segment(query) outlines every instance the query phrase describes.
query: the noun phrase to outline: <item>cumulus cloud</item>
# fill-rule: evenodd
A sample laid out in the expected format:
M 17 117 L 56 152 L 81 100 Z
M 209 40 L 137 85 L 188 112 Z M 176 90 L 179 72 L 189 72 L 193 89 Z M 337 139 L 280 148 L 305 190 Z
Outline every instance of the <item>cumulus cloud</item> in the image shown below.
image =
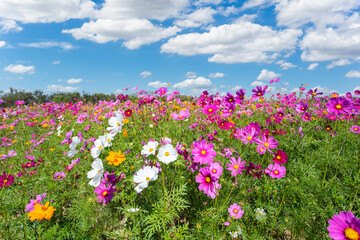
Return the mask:
M 25 47 L 42 48 L 46 48 L 57 47 L 61 48 L 65 50 L 70 50 L 76 48 L 76 47 L 71 44 L 67 42 L 63 42 L 49 41 L 45 41 L 47 42 L 42 42 L 26 43 L 22 43 L 19 45 Z
M 264 81 L 268 81 L 281 76 L 281 74 L 278 74 L 272 71 L 266 70 L 268 69 L 263 69 L 257 78 L 257 80 Z M 255 82 L 257 82 L 256 80 Z M 251 86 L 253 86 L 252 84 Z
M 7 33 L 11 31 L 18 32 L 23 30 L 23 28 L 19 26 L 16 22 L 16 21 L 8 19 L 4 19 L 0 21 L 0 33 Z
M 360 78 L 360 71 L 356 70 L 352 70 L 348 72 L 345 76 L 345 77 L 352 78 Z
M 298 66 L 288 62 L 283 62 L 285 63 L 281 63 L 280 67 L 284 70 L 286 70 L 290 68 L 294 68 Z
M 149 44 L 174 35 L 182 29 L 175 26 L 166 28 L 156 26 L 147 19 L 141 19 L 133 18 L 131 19 L 99 19 L 95 21 L 91 21 L 83 24 L 80 28 L 66 29 L 61 32 L 66 33 L 70 33 L 76 39 L 86 39 L 98 43 L 106 43 L 112 41 L 124 40 L 123 45 L 129 49 L 137 49 L 144 45 Z
M 241 10 L 245 10 L 256 7 L 265 7 L 270 5 L 274 2 L 270 0 L 249 0 L 245 2 L 244 3 L 241 8 Z
M 59 60 L 55 60 L 55 62 L 54 60 L 52 64 L 56 64 L 54 65 L 59 64 L 61 63 Z
M 66 21 L 72 18 L 80 18 L 93 17 L 95 14 L 95 9 L 94 11 L 95 3 L 90 0 L 35 0 L 37 1 L 29 0 L 21 0 L 21 5 L 19 1 L 7 0 L 0 0 L 0 18 L 14 21 L 18 21 L 24 23 L 39 23 L 62 22 Z M 15 27 L 15 29 L 19 29 L 19 27 Z
M 303 32 L 297 29 L 287 29 L 279 31 L 273 30 L 268 26 L 264 26 L 239 19 L 231 24 L 226 24 L 215 27 L 211 27 L 208 32 L 200 33 L 190 33 L 176 36 L 170 39 L 166 43 L 161 46 L 161 53 L 176 53 L 180 55 L 190 56 L 200 54 L 206 54 L 213 55 L 207 60 L 211 62 L 226 63 L 268 62 L 277 58 L 283 50 L 290 50 L 296 47 L 298 38 Z
M 21 64 L 17 64 L 17 65 L 10 64 L 9 66 L 5 67 L 4 66 L 4 71 L 6 71 L 17 74 L 31 74 L 35 73 L 35 67 L 33 66 L 25 66 Z
M 174 24 L 180 27 L 187 28 L 192 28 L 199 27 L 206 24 L 214 22 L 215 20 L 212 16 L 218 12 L 210 7 L 205 7 L 207 8 L 201 8 L 189 14 L 181 16 L 181 18 L 174 21 Z
M 173 85 L 173 88 L 186 89 L 203 89 L 205 90 L 214 86 L 211 81 L 211 80 L 200 76 L 200 77 L 193 79 L 187 79 L 181 82 L 177 83 Z
M 252 86 L 264 86 L 267 84 L 265 82 L 259 81 L 254 81 L 249 85 Z
M 348 65 L 352 63 L 350 60 L 346 59 L 339 59 L 341 60 L 333 61 L 325 67 L 328 69 L 331 69 L 337 66 L 343 66 Z
M 316 63 L 313 63 L 309 65 L 307 69 L 310 70 L 315 70 L 315 68 L 320 64 Z
M 75 84 L 79 83 L 83 81 L 83 79 L 79 78 L 72 78 L 66 81 L 68 84 Z
M 167 85 L 167 83 L 158 81 L 153 81 L 155 82 L 150 82 L 147 84 L 149 87 L 156 88 L 156 89 L 162 87 L 166 87 Z
M 235 86 L 230 89 L 232 91 L 237 91 L 243 88 L 242 87 L 241 85 L 237 85 L 239 86 Z
M 6 42 L 4 41 L 0 41 L 0 48 L 4 47 L 6 44 Z
M 209 77 L 212 78 L 221 78 L 225 76 L 226 74 L 218 72 L 214 73 L 209 74 Z
M 186 75 L 187 78 L 196 78 L 197 76 L 198 75 L 194 72 L 187 72 Z
M 70 92 L 75 91 L 81 89 L 78 87 L 64 86 L 60 85 L 52 84 L 46 87 L 45 91 L 54 92 Z
M 149 71 L 144 71 L 139 74 L 139 75 L 144 78 L 151 76 L 153 74 Z

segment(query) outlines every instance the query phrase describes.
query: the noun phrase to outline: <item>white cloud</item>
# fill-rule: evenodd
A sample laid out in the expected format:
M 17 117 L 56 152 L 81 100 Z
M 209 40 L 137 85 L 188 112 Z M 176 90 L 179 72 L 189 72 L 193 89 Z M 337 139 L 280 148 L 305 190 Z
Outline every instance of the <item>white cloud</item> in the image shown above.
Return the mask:
M 54 92 L 70 92 L 75 91 L 81 89 L 78 87 L 65 86 L 53 84 L 52 85 L 48 85 L 45 90 L 45 91 Z
M 197 76 L 198 75 L 194 72 L 187 72 L 186 75 L 187 78 L 196 78 Z
M 173 88 L 186 89 L 207 89 L 213 87 L 213 85 L 210 79 L 207 79 L 201 76 L 195 79 L 187 79 L 181 82 L 177 83 L 173 85 Z
M 85 39 L 99 43 L 106 43 L 111 41 L 124 40 L 123 45 L 129 49 L 137 49 L 144 45 L 149 44 L 174 35 L 182 29 L 175 26 L 173 27 L 164 28 L 154 25 L 149 20 L 132 18 L 133 19 L 98 19 L 98 20 L 85 23 L 79 28 L 70 29 L 61 31 L 64 33 L 71 33 L 76 40 Z
M 356 59 L 360 57 L 360 31 L 336 29 L 328 28 L 323 31 L 311 31 L 306 34 L 301 43 L 300 46 L 303 51 L 300 58 L 304 61 L 327 61 L 339 59 Z
M 289 50 L 295 48 L 297 43 L 298 38 L 303 32 L 297 29 L 287 29 L 279 31 L 273 30 L 268 26 L 264 26 L 239 19 L 231 24 L 226 24 L 216 27 L 211 27 L 208 32 L 200 33 L 192 33 L 179 35 L 168 40 L 169 41 L 161 46 L 161 53 L 175 53 L 187 56 L 202 54 L 208 54 L 213 55 L 207 60 L 211 62 L 226 63 L 268 62 L 277 58 L 282 51 Z
M 0 33 L 6 33 L 12 31 L 18 32 L 19 31 L 23 30 L 23 28 L 19 26 L 16 22 L 17 21 L 6 19 L 4 19 L 0 21 Z
M 72 78 L 66 81 L 68 84 L 75 84 L 79 83 L 83 81 L 83 79 L 79 78 Z
M 224 9 L 220 9 L 219 13 L 227 17 L 231 15 L 232 14 L 236 14 L 240 12 L 240 8 L 236 8 L 235 6 L 229 6 L 231 7 L 227 7 Z
M 284 70 L 286 70 L 290 68 L 294 68 L 298 66 L 288 62 L 283 62 L 285 63 L 281 63 L 280 67 Z
M 23 0 L 19 1 L 9 0 L 0 0 L 0 17 L 9 20 L 18 21 L 24 23 L 39 23 L 62 22 L 66 21 L 72 18 L 83 18 L 90 17 L 94 16 L 95 12 L 94 7 L 95 3 L 90 0 L 35 0 Z
M 310 70 L 315 70 L 315 68 L 320 64 L 316 63 L 313 63 L 309 65 L 307 69 Z
M 58 64 L 62 63 L 58 60 L 55 60 L 55 62 L 54 60 L 52 64 Z
M 215 20 L 212 16 L 218 12 L 210 7 L 205 7 L 207 8 L 201 8 L 189 14 L 181 16 L 181 18 L 177 20 L 174 21 L 174 24 L 180 27 L 187 28 L 201 27 L 200 26 L 216 21 Z
M 318 89 L 317 93 L 318 92 L 323 92 L 323 95 L 321 96 L 327 96 L 335 92 L 337 92 L 337 90 L 330 90 L 330 89 L 326 87 L 322 87 L 319 85 L 311 89 L 313 90 Z
M 158 81 L 154 81 L 156 82 L 150 82 L 147 84 L 149 87 L 156 88 L 156 89 L 162 87 L 166 87 L 167 85 L 167 83 Z
M 20 46 L 27 47 L 40 48 L 44 48 L 59 47 L 65 50 L 70 50 L 76 48 L 76 47 L 69 43 L 65 42 L 47 41 L 46 42 L 42 42 L 26 43 L 21 43 Z
M 259 81 L 254 81 L 249 85 L 252 86 L 264 86 L 267 84 L 265 82 Z
M 122 92 L 125 92 L 121 89 L 117 89 L 117 90 L 112 93 L 119 95 L 118 94 L 124 93 Z
M 262 7 L 270 5 L 273 1 L 269 0 L 249 0 L 247 1 L 242 5 L 241 10 L 245 10 L 256 7 Z
M 270 71 L 266 69 L 263 69 L 257 78 L 257 80 L 264 81 L 268 81 L 281 76 L 281 74 L 277 74 L 277 73 Z
M 339 59 L 341 60 L 333 61 L 329 64 L 328 64 L 326 68 L 329 69 L 331 69 L 337 66 L 343 66 L 348 65 L 352 63 L 350 60 L 346 59 Z
M 352 70 L 348 72 L 345 76 L 345 77 L 352 78 L 360 78 L 360 71 L 356 70 Z
M 5 67 L 4 66 L 4 71 L 6 71 L 17 74 L 31 74 L 35 73 L 35 67 L 33 66 L 25 66 L 21 64 L 17 64 L 17 65 L 10 64 L 9 66 Z
M 323 0 L 319 1 L 305 0 L 278 0 L 278 2 L 275 9 L 277 13 L 276 17 L 278 25 L 291 27 L 296 28 L 301 26 L 310 22 L 314 23 L 317 28 L 322 28 L 328 25 L 334 25 L 336 26 L 342 23 L 347 17 L 348 13 L 353 11 L 360 7 L 360 2 L 357 0 Z
M 210 4 L 217 5 L 221 3 L 223 1 L 221 0 L 199 0 L 195 3 L 198 4 Z
M 232 91 L 237 91 L 241 89 L 243 87 L 239 85 L 240 86 L 235 86 L 230 89 Z
M 0 41 L 0 48 L 4 47 L 6 44 L 6 42 L 4 41 Z
M 212 78 L 221 78 L 225 76 L 226 74 L 218 72 L 214 73 L 209 74 L 209 77 Z
M 144 71 L 139 74 L 139 75 L 144 78 L 151 76 L 153 74 L 149 71 Z

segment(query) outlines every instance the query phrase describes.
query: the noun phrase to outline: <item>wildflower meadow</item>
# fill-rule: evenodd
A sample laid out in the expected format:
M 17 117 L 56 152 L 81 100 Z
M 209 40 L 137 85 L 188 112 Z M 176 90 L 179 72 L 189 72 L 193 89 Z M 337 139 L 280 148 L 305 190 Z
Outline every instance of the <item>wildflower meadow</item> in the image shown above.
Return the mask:
M 153 93 L 138 90 L 132 98 L 122 94 L 109 101 L 98 99 L 95 104 L 81 97 L 70 102 L 25 103 L 21 98 L 12 106 L 0 99 L 0 239 L 255 239 L 343 239 L 360 240 L 360 202 L 359 197 L 360 175 L 360 124 L 359 120 L 360 102 L 360 90 L 339 96 L 335 93 L 327 96 L 316 90 L 306 89 L 304 84 L 297 93 L 284 94 L 263 86 L 254 88 L 250 93 L 241 88 L 234 94 L 228 93 L 222 96 L 205 91 L 198 97 L 180 97 L 179 92 L 169 92 L 164 86 Z M 280 81 L 274 78 L 270 83 Z

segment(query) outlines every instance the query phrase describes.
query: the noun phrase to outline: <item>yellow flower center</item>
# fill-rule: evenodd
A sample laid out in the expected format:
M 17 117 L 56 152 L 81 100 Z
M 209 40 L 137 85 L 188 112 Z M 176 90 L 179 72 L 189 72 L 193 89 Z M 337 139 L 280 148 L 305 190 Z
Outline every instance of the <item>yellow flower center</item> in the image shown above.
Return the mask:
M 358 128 L 354 128 L 355 131 L 358 131 Z
M 210 183 L 209 182 L 211 181 L 210 177 L 206 177 L 206 182 Z
M 60 175 L 56 178 L 60 179 L 62 177 Z
M 359 240 L 359 233 L 353 229 L 351 228 L 346 228 L 344 232 L 345 233 L 345 237 L 348 239 L 353 240 Z
M 4 184 L 8 182 L 8 180 L 6 178 L 4 181 Z
M 234 209 L 233 212 L 236 213 L 239 211 L 236 209 Z
M 108 144 L 111 140 L 109 137 L 107 140 Z
M 264 145 L 265 147 L 269 147 L 269 143 L 265 143 Z
M 101 171 L 102 170 L 98 170 L 98 175 Z
M 206 153 L 205 149 L 204 151 L 203 149 L 201 152 L 202 155 L 205 155 Z
M 256 95 L 260 96 L 261 94 L 261 92 L 260 92 Z
M 282 157 L 278 155 L 277 157 L 276 155 L 276 159 L 280 160 L 281 158 Z
M 105 190 L 102 195 L 105 196 L 108 194 L 107 190 L 106 192 Z
M 183 118 L 183 116 L 179 115 L 179 118 Z
M 121 123 L 117 122 L 117 126 L 120 126 L 120 124 Z
M 209 110 L 208 108 L 208 112 L 212 112 L 214 110 L 210 108 Z
M 233 167 L 234 169 L 238 169 L 239 167 L 236 163 Z
M 342 107 L 342 105 L 338 104 L 334 107 L 337 109 L 341 109 Z
M 276 175 L 280 174 L 279 173 L 279 171 L 275 170 L 273 173 Z
M 229 112 L 232 112 L 232 109 L 229 109 Z
M 40 208 L 44 211 L 46 211 L 48 208 L 48 206 L 45 205 Z
M 169 152 L 165 152 L 165 156 L 169 156 L 170 155 Z
M 150 179 L 150 177 L 146 177 L 146 181 L 149 181 Z
M 213 169 L 212 172 L 215 173 L 218 171 L 215 169 Z
M 102 146 L 99 146 L 98 149 L 101 150 L 102 148 Z
M 153 150 L 155 149 L 151 148 L 150 147 L 149 152 L 153 152 Z
M 248 136 L 247 139 L 249 141 L 253 138 L 250 136 Z

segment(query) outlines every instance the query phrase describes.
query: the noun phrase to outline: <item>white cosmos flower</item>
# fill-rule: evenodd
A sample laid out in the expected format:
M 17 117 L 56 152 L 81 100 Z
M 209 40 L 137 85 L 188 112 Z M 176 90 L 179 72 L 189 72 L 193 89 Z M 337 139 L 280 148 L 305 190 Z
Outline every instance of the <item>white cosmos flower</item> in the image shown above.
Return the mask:
M 266 214 L 264 210 L 264 209 L 257 208 L 255 211 L 256 216 L 255 214 L 255 216 L 258 221 L 262 221 L 266 219 Z
M 98 158 L 96 158 L 94 162 L 93 162 L 91 166 L 92 166 L 93 170 L 92 170 L 87 173 L 87 177 L 92 179 L 89 183 L 89 185 L 96 187 L 98 187 L 101 181 L 102 176 L 104 171 L 102 160 Z
M 133 181 L 138 184 L 135 188 L 135 191 L 139 193 L 148 186 L 148 182 L 152 180 L 156 180 L 158 177 L 158 173 L 159 169 L 155 167 L 147 166 L 143 167 L 145 168 L 139 170 L 134 176 Z
M 113 144 L 111 142 L 114 136 L 108 133 L 109 134 L 105 134 L 104 136 L 105 138 L 104 147 L 109 147 Z
M 94 142 L 95 148 L 94 146 L 91 150 L 91 154 L 93 158 L 97 158 L 100 154 L 104 147 L 105 141 L 105 136 L 101 136 Z
M 178 154 L 175 148 L 170 144 L 167 144 L 163 146 L 159 149 L 159 152 L 157 156 L 159 160 L 160 161 L 166 164 L 167 164 L 176 160 L 178 156 Z
M 114 114 L 114 116 L 110 118 L 108 122 L 110 126 L 106 129 L 111 132 L 109 133 L 113 136 L 115 136 L 119 131 L 120 133 L 123 125 L 123 122 L 124 118 L 121 112 L 119 111 L 115 111 Z
M 157 147 L 159 143 L 156 141 L 152 141 L 154 142 L 148 142 L 148 144 L 142 147 L 144 148 L 141 150 L 141 154 L 146 156 L 147 157 L 151 155 L 155 155 L 155 152 Z
M 68 157 L 72 157 L 79 152 L 77 149 L 77 147 L 81 141 L 80 141 L 79 137 L 75 136 L 76 137 L 72 137 L 72 142 L 69 147 L 71 149 L 68 152 Z

